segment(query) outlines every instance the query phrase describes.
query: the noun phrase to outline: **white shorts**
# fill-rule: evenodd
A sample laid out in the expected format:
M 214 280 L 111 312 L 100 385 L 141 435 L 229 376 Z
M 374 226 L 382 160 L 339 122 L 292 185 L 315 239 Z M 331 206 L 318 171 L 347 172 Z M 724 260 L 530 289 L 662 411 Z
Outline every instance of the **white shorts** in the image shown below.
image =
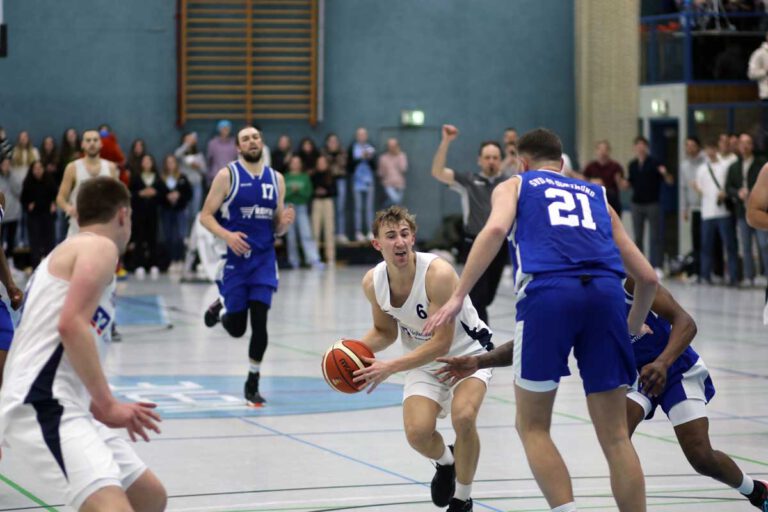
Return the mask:
M 432 400 L 441 406 L 441 411 L 437 417 L 444 418 L 450 413 L 454 389 L 462 382 L 467 379 L 474 378 L 481 380 L 487 387 L 492 377 L 492 369 L 480 369 L 470 376 L 453 383 L 447 382 L 442 384 L 432 371 L 429 371 L 422 368 L 417 368 L 407 372 L 405 379 L 403 398 L 403 402 L 411 396 L 422 396 Z
M 142 475 L 147 468 L 126 440 L 119 437 L 116 431 L 109 428 L 78 408 L 76 413 L 65 406 L 57 429 L 55 423 L 45 422 L 45 427 L 41 426 L 35 409 L 30 405 L 21 405 L 9 414 L 4 440 L 11 452 L 29 465 L 38 479 L 65 499 L 67 504 L 78 510 L 88 497 L 103 487 L 116 486 L 126 490 Z M 47 432 L 45 438 L 43 434 L 44 427 Z

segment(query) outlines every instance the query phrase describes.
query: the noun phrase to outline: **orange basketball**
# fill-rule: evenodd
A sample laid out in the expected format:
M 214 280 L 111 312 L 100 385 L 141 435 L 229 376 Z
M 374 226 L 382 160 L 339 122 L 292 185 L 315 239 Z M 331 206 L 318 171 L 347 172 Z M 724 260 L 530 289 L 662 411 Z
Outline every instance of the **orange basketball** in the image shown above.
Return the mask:
M 353 383 L 353 373 L 369 365 L 362 362 L 361 356 L 373 358 L 373 354 L 367 346 L 356 340 L 342 339 L 333 344 L 325 353 L 322 360 L 322 369 L 325 380 L 333 389 L 345 393 L 357 393 L 365 386 L 365 382 L 359 383 Z

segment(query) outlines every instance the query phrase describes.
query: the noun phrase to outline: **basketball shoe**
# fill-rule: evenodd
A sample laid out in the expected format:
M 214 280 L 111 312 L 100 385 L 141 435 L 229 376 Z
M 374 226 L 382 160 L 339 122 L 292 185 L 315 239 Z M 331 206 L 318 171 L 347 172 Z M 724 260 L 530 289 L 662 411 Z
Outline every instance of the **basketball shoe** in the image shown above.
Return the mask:
M 220 318 L 220 313 L 223 307 L 223 304 L 220 298 L 217 298 L 207 309 L 204 315 L 204 322 L 207 327 L 213 327 L 219 322 Z
M 244 394 L 248 405 L 257 406 L 263 405 L 267 401 L 259 394 L 259 379 L 260 375 L 259 373 L 249 372 L 247 380 L 244 387 Z
M 431 483 L 431 494 L 432 502 L 438 507 L 444 507 L 448 505 L 455 491 L 455 464 L 443 465 L 435 463 L 436 471 Z M 454 445 L 449 445 L 449 448 L 453 454 L 454 449 Z
M 768 486 L 765 482 L 758 480 L 754 480 L 754 488 L 751 494 L 745 495 L 752 505 L 764 512 L 768 512 Z
M 456 498 L 451 498 L 450 503 L 448 507 L 447 512 L 469 512 L 473 511 L 473 502 L 471 497 L 466 501 L 461 500 Z

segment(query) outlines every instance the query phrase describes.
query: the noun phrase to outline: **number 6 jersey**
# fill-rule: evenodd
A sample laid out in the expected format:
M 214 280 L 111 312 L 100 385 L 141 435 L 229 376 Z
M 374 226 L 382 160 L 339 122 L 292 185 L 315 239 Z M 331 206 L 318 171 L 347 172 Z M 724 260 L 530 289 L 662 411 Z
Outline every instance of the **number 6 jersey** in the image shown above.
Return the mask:
M 397 321 L 400 338 L 405 352 L 410 352 L 427 342 L 432 337 L 421 333 L 428 315 L 429 301 L 426 289 L 426 277 L 429 266 L 438 257 L 432 254 L 416 252 L 416 271 L 410 293 L 401 307 L 391 306 L 389 281 L 386 263 L 382 262 L 375 267 L 373 277 L 374 290 L 377 302 L 381 310 Z M 477 354 L 493 349 L 492 333 L 488 327 L 479 317 L 469 297 L 465 297 L 462 308 L 455 320 L 454 340 L 446 357 L 460 356 Z M 444 365 L 441 363 L 431 362 L 421 368 L 433 370 Z
M 532 276 L 537 274 L 580 275 L 588 274 L 624 276 L 623 262 L 613 239 L 611 220 L 604 188 L 598 185 L 566 177 L 554 171 L 532 170 L 517 176 L 521 181 L 515 222 L 508 237 L 510 253 L 515 271 L 515 279 L 518 290 Z

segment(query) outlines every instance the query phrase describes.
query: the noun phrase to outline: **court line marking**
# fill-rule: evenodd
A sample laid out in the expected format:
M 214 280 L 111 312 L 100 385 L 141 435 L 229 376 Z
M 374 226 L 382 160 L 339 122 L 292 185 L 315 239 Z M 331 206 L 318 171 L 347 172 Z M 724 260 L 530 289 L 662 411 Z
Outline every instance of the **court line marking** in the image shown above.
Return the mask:
M 41 507 L 45 510 L 51 512 L 58 512 L 58 510 L 33 494 L 29 491 L 13 481 L 8 478 L 2 474 L 0 474 L 0 480 L 6 484 L 10 487 L 29 499 Z

